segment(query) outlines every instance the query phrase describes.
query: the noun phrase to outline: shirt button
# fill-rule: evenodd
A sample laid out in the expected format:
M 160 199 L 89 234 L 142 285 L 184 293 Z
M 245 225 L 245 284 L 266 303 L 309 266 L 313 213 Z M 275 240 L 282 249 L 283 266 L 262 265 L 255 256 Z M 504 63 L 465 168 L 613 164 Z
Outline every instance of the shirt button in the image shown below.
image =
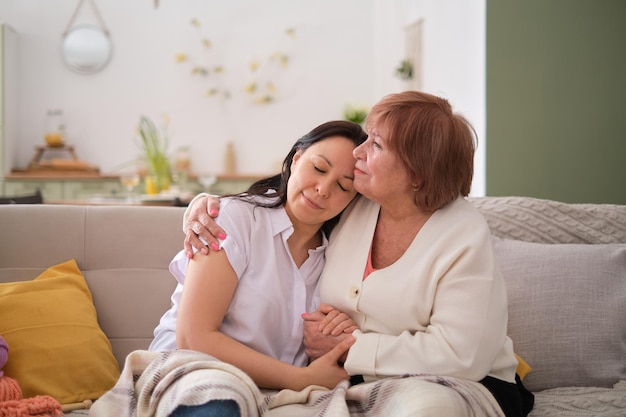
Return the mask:
M 349 293 L 350 298 L 354 298 L 358 296 L 359 292 L 359 288 L 355 286 L 352 286 Z

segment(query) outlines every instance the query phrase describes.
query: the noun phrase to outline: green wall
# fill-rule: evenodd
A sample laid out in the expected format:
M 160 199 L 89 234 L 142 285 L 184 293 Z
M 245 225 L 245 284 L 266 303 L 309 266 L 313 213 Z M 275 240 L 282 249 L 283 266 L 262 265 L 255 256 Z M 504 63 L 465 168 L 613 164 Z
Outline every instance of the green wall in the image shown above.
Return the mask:
M 499 196 L 520 195 L 576 203 L 603 203 L 626 204 L 626 0 L 487 0 L 487 104 L 486 161 L 487 195 Z

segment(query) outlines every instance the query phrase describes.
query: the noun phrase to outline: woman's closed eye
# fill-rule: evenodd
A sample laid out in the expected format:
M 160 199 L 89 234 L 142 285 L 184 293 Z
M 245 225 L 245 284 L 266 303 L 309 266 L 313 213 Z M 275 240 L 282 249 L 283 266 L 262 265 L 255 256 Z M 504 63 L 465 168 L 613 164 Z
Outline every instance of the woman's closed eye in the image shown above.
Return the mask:
M 337 182 L 337 186 L 339 187 L 341 191 L 346 192 L 350 192 L 350 187 L 339 182 Z M 314 170 L 321 174 L 326 174 L 327 172 L 328 171 L 322 168 L 317 165 L 313 164 Z
M 344 186 L 340 183 L 338 182 L 337 184 L 340 189 L 344 192 L 348 192 L 349 190 Z

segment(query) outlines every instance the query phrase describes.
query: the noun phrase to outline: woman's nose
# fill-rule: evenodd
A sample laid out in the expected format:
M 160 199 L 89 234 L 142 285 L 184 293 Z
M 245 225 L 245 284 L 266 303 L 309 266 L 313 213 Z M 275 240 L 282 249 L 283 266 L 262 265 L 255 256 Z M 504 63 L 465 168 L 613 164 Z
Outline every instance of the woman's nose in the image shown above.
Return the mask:
M 316 190 L 318 194 L 322 197 L 327 197 L 329 193 L 329 183 L 328 185 L 326 181 L 319 181 L 316 187 Z
M 364 142 L 356 147 L 353 151 L 353 157 L 356 159 L 361 159 L 361 157 L 360 157 L 363 153 L 364 147 L 366 143 L 367 142 Z

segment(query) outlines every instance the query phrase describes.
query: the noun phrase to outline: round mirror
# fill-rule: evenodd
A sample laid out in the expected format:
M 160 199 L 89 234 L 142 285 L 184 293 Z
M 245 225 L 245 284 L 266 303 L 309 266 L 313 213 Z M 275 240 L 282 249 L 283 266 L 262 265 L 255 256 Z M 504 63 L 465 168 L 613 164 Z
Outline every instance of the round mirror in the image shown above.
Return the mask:
M 63 57 L 65 62 L 69 68 L 79 73 L 86 74 L 96 73 L 107 65 L 112 55 L 112 45 L 109 37 L 100 27 L 91 25 L 80 25 L 74 27 L 64 35 L 63 44 Z

